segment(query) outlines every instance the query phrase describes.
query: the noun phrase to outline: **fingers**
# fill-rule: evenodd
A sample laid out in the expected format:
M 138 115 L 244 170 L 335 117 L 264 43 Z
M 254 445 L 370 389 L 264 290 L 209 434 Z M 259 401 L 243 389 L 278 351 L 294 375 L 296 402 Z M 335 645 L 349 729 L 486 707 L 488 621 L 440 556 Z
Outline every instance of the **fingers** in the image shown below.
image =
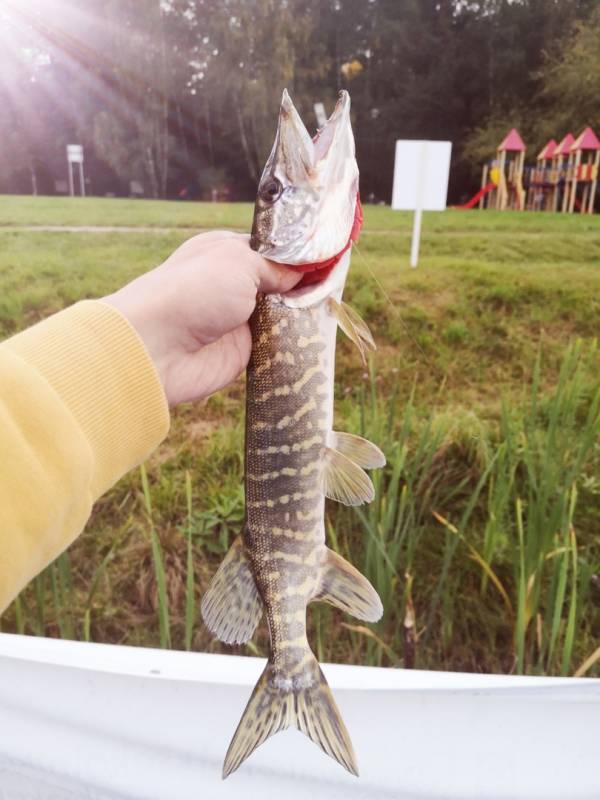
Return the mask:
M 206 397 L 225 387 L 239 376 L 247 365 L 251 349 L 251 335 L 247 324 L 243 324 L 225 334 L 219 339 L 193 352 L 181 353 L 172 362 L 165 385 L 165 391 L 170 407 L 182 402 L 192 401 Z
M 239 239 L 243 241 L 248 240 L 249 235 L 225 230 L 217 230 L 215 231 L 209 231 L 198 234 L 188 239 L 179 246 L 166 260 L 163 264 L 170 266 L 178 261 L 182 256 L 191 257 L 200 256 L 204 254 L 207 249 L 216 245 Z
M 202 240 L 197 243 L 203 249 L 208 246 L 216 250 L 223 247 L 234 262 L 234 267 L 248 270 L 252 277 L 258 292 L 265 293 L 282 293 L 290 290 L 302 279 L 302 274 L 284 266 L 267 260 L 251 249 L 249 245 L 249 235 L 224 231 L 216 231 L 211 234 L 203 234 L 189 241 Z
M 291 290 L 302 278 L 303 274 L 295 271 L 287 267 L 269 261 L 257 255 L 259 261 L 256 265 L 257 287 L 257 291 L 268 294 L 271 293 L 283 293 Z
M 167 260 L 163 265 L 167 268 L 181 262 L 183 256 L 186 260 L 214 256 L 214 263 L 219 269 L 244 270 L 251 278 L 258 293 L 281 293 L 289 291 L 301 280 L 302 274 L 284 266 L 268 261 L 249 247 L 249 235 L 230 231 L 211 231 L 194 236 L 182 244 Z
M 257 291 L 265 294 L 286 292 L 292 289 L 303 277 L 302 273 L 296 271 L 283 265 L 267 260 L 250 248 L 249 243 L 249 235 L 238 235 L 235 244 L 240 250 L 240 258 L 246 259 L 253 276 Z
M 192 237 L 188 242 L 195 242 L 200 246 L 210 244 L 224 240 L 233 239 L 249 239 L 249 235 L 244 233 L 227 230 L 215 230 L 200 233 Z

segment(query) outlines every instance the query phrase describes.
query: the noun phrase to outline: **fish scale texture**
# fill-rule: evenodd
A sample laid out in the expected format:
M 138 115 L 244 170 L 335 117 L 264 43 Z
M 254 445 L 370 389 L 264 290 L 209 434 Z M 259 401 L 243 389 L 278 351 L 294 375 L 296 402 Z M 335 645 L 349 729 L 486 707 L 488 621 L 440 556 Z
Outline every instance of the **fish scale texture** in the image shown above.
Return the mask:
M 272 641 L 272 661 L 276 670 L 287 676 L 300 673 L 308 651 L 304 609 L 317 590 L 320 567 L 325 555 L 323 512 L 324 502 L 320 477 L 332 399 L 333 366 L 326 362 L 327 344 L 322 324 L 326 312 L 323 308 L 291 309 L 267 296 L 260 298 L 251 322 L 253 348 L 248 370 L 246 422 L 246 489 L 247 517 L 244 540 L 259 591 L 265 603 Z M 335 323 L 331 332 L 335 336 Z

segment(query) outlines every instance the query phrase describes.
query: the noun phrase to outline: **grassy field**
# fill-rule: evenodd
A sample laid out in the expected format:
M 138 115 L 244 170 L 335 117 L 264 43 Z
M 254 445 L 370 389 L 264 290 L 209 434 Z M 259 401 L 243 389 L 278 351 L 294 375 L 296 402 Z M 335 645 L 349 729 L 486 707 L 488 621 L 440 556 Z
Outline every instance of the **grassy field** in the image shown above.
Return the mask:
M 370 576 L 383 597 L 386 613 L 380 625 L 362 627 L 328 607 L 310 607 L 310 638 L 320 659 L 429 668 L 571 674 L 587 662 L 584 674 L 600 674 L 599 662 L 591 663 L 600 642 L 600 363 L 594 340 L 600 328 L 600 219 L 579 216 L 455 211 L 424 215 L 420 268 L 409 270 L 410 216 L 381 207 L 366 208 L 364 234 L 353 260 L 346 296 L 368 321 L 380 348 L 366 373 L 350 343 L 340 338 L 336 388 L 337 429 L 365 432 L 385 449 L 390 464 L 377 480 L 377 500 L 363 512 L 327 505 L 329 542 Z M 241 380 L 225 392 L 174 413 L 171 435 L 146 465 L 145 473 L 130 473 L 98 503 L 81 539 L 22 594 L 1 620 L 4 630 L 116 642 L 218 650 L 195 613 L 197 601 L 243 520 L 243 384 Z M 7 336 L 82 297 L 100 296 L 156 264 L 195 230 L 220 226 L 248 230 L 253 210 L 249 204 L 204 204 L 122 200 L 0 197 L 0 336 Z M 27 226 L 127 226 L 140 231 L 38 231 Z M 266 654 L 267 638 L 263 627 L 253 644 L 234 651 Z

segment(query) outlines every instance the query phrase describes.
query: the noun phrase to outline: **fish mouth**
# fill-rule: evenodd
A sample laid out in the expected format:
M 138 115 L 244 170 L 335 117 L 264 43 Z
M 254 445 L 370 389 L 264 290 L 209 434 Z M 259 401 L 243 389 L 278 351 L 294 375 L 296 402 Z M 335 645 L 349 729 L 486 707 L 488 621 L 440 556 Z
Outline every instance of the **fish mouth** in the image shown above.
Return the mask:
M 363 222 L 363 213 L 359 195 L 357 192 L 355 203 L 355 208 L 353 222 L 348 241 L 341 251 L 331 258 L 321 261 L 307 264 L 295 265 L 288 265 L 288 267 L 304 273 L 302 280 L 290 291 L 297 292 L 298 290 L 309 289 L 313 286 L 326 280 L 335 271 L 334 284 L 337 280 L 337 274 L 336 269 L 346 254 L 350 251 L 353 244 L 358 241 Z
M 347 246 L 353 225 L 352 202 L 358 188 L 358 169 L 355 159 L 355 149 L 350 118 L 351 101 L 347 91 L 341 91 L 334 110 L 322 128 L 311 138 L 288 93 L 283 90 L 275 141 L 260 180 L 250 241 L 251 248 L 268 259 L 306 273 L 316 272 L 328 260 L 342 253 Z M 280 187 L 280 193 L 272 201 L 270 187 L 272 183 Z
M 330 296 L 341 295 L 350 263 L 350 248 L 347 248 L 333 265 L 324 268 L 316 265 L 314 269 L 308 270 L 304 273 L 304 278 L 291 289 L 279 296 L 284 305 L 294 308 L 304 308 L 315 305 Z M 310 281 L 305 279 L 310 276 Z
M 341 90 L 334 110 L 322 128 L 318 130 L 313 140 L 313 162 L 317 163 L 327 157 L 337 137 L 346 130 L 351 130 L 350 119 L 350 109 L 351 105 L 350 96 L 346 90 Z

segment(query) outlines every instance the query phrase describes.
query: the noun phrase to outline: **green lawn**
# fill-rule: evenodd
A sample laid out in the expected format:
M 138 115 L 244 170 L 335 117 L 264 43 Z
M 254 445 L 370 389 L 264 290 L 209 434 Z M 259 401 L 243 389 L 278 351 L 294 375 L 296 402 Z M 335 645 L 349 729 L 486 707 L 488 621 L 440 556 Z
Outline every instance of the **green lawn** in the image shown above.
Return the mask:
M 62 225 L 126 226 L 208 229 L 221 227 L 249 230 L 251 225 L 253 205 L 249 203 L 218 203 L 139 200 L 89 197 L 85 198 L 12 196 L 0 195 L 0 226 L 39 226 Z M 540 233 L 546 236 L 588 234 L 598 233 L 598 218 L 579 215 L 553 215 L 486 212 L 450 210 L 446 212 L 426 212 L 424 232 L 486 232 L 509 236 L 514 227 L 521 235 Z M 365 206 L 365 235 L 370 229 L 409 233 L 412 215 L 408 212 L 395 212 L 384 206 Z
M 594 416 L 600 361 L 592 343 L 600 328 L 600 217 L 460 211 L 424 214 L 420 268 L 408 268 L 412 216 L 380 207 L 366 207 L 364 235 L 353 259 L 346 297 L 370 323 L 379 347 L 367 377 L 350 343 L 340 338 L 337 383 L 337 429 L 366 430 L 384 446 L 391 464 L 378 485 L 378 500 L 364 515 L 328 506 L 334 545 L 373 579 L 384 598 L 387 615 L 369 634 L 342 626 L 353 621 L 326 609 L 311 611 L 311 639 L 320 658 L 368 663 L 407 663 L 405 611 L 413 607 L 418 631 L 417 667 L 572 673 L 600 642 L 600 493 L 600 415 Z M 0 197 L 0 335 L 6 336 L 83 297 L 102 296 L 163 259 L 194 230 L 227 227 L 249 230 L 252 205 L 100 199 Z M 62 559 L 25 591 L 3 620 L 4 629 L 144 644 L 158 643 L 157 597 L 139 474 L 128 475 L 99 502 L 85 533 Z M 185 639 L 186 531 L 191 530 L 195 559 L 195 592 L 200 595 L 242 519 L 243 385 L 242 381 L 206 403 L 184 407 L 175 414 L 172 434 L 147 465 L 155 526 L 161 537 L 174 645 L 182 647 Z M 39 232 L 23 226 L 155 226 L 153 232 Z M 192 645 L 198 649 L 220 649 L 195 620 Z M 185 470 L 192 477 L 191 516 L 186 511 Z M 267 652 L 264 629 L 252 647 L 238 652 Z M 520 571 L 519 524 L 529 548 Z M 568 510 L 573 484 L 578 492 L 574 512 Z M 458 534 L 435 518 L 434 512 L 457 527 Z

